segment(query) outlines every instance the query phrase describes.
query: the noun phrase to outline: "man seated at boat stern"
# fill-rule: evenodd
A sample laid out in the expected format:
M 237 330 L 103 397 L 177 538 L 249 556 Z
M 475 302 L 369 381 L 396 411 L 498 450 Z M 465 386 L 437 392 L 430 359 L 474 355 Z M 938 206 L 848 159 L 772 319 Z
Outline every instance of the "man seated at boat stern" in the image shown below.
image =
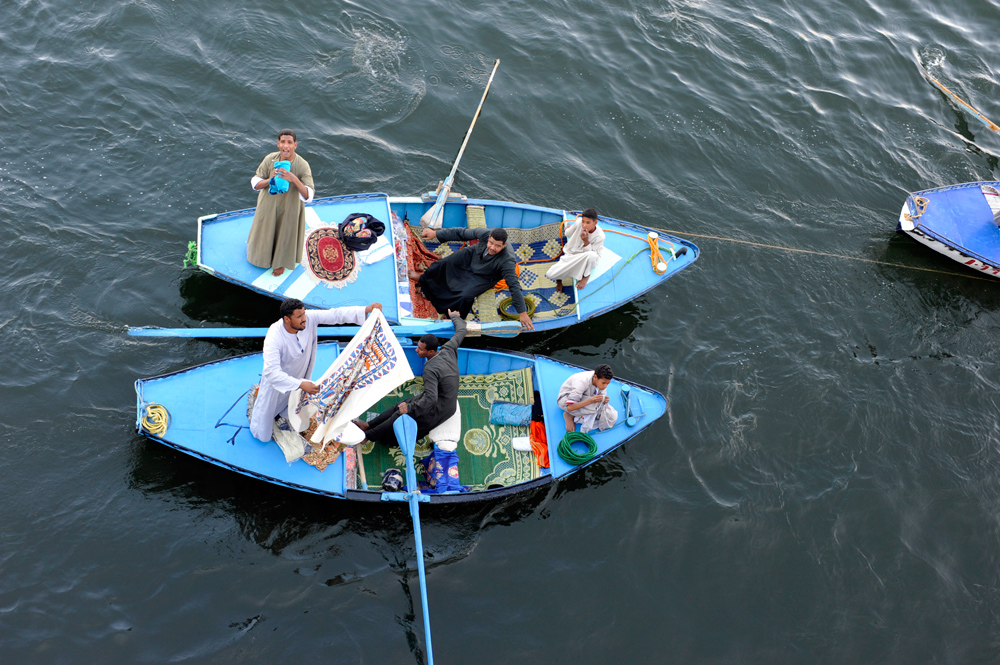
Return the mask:
M 613 377 L 612 368 L 606 364 L 600 364 L 592 371 L 579 372 L 568 377 L 560 388 L 557 398 L 557 404 L 564 413 L 565 426 L 568 432 L 574 432 L 577 424 L 581 424 L 581 431 L 585 433 L 594 429 L 605 430 L 614 426 L 618 416 L 617 412 L 610 404 L 610 399 L 606 391 Z
M 422 373 L 423 389 L 419 395 L 407 399 L 388 409 L 368 422 L 357 420 L 353 421 L 365 434 L 366 440 L 390 445 L 396 441 L 393 430 L 393 422 L 403 414 L 409 414 L 417 422 L 417 440 L 423 438 L 435 428 L 456 414 L 459 383 L 459 373 L 457 351 L 466 334 L 466 321 L 455 311 L 449 309 L 448 314 L 455 327 L 455 334 L 442 346 L 434 334 L 426 334 L 419 340 L 416 351 L 418 356 L 427 359 Z
M 300 258 L 305 238 L 305 204 L 314 201 L 314 185 L 310 167 L 307 161 L 296 153 L 297 141 L 295 131 L 283 128 L 279 132 L 277 144 L 278 150 L 267 155 L 260 164 L 251 181 L 252 188 L 259 193 L 255 212 L 247 243 L 247 259 L 252 265 L 262 268 L 272 268 L 273 276 L 279 276 L 287 269 L 293 269 Z
M 353 324 L 361 325 L 374 309 L 382 309 L 381 303 L 373 303 L 367 306 L 353 306 L 322 310 L 309 310 L 308 315 L 303 303 L 296 299 L 287 299 L 280 304 L 279 311 L 281 318 L 269 327 L 264 340 L 263 351 L 263 369 L 260 383 L 250 419 L 250 430 L 254 437 L 263 442 L 271 441 L 275 419 L 280 416 L 287 417 L 287 406 L 289 393 L 298 387 L 310 395 L 319 392 L 319 386 L 310 380 L 315 362 L 318 342 L 317 327 L 321 325 Z
M 410 270 L 410 278 L 418 280 L 419 289 L 441 315 L 452 309 L 457 311 L 463 319 L 468 315 L 476 298 L 491 288 L 501 279 L 505 280 L 523 329 L 534 330 L 533 324 L 528 314 L 516 270 L 517 259 L 507 241 L 507 233 L 503 228 L 486 229 L 452 228 L 441 229 L 425 228 L 422 232 L 422 239 L 429 240 L 436 239 L 441 242 L 478 240 L 478 244 L 466 246 L 448 256 L 434 262 L 422 273 Z

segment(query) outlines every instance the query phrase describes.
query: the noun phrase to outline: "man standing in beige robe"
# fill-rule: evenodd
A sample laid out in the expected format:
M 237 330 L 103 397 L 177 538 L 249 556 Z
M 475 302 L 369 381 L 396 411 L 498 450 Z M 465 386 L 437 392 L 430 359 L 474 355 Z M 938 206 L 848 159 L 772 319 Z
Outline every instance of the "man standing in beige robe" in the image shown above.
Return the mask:
M 280 276 L 286 269 L 294 269 L 302 254 L 305 236 L 305 203 L 311 203 L 314 197 L 314 185 L 310 167 L 305 159 L 296 154 L 297 142 L 295 131 L 283 128 L 279 133 L 277 144 L 278 151 L 269 154 L 264 158 L 251 181 L 252 189 L 259 191 L 257 205 L 247 244 L 247 258 L 250 263 L 260 268 L 273 268 L 273 276 Z M 285 193 L 269 194 L 271 179 L 275 176 L 285 179 L 289 185 Z M 275 163 L 282 160 L 291 162 L 291 169 L 275 168 Z

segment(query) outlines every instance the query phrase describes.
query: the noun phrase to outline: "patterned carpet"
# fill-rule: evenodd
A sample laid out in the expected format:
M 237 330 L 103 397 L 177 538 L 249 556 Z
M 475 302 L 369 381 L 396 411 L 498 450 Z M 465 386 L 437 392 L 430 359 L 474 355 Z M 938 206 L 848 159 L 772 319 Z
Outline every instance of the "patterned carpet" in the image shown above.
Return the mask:
M 524 298 L 535 303 L 534 320 L 545 320 L 573 314 L 575 310 L 575 293 L 571 287 L 560 293 L 555 292 L 555 282 L 545 277 L 545 273 L 557 260 L 562 248 L 559 237 L 560 224 L 551 224 L 530 229 L 507 229 L 508 241 L 512 245 L 520 263 L 520 281 Z M 481 322 L 503 321 L 497 310 L 498 305 L 511 294 L 507 289 L 484 294 L 472 309 L 472 317 Z M 424 245 L 438 256 L 445 257 L 461 248 L 463 244 L 458 242 L 440 243 L 428 240 Z M 508 312 L 516 317 L 513 307 L 509 305 Z M 413 226 L 414 232 L 420 234 L 420 226 Z
M 516 370 L 486 375 L 469 375 L 460 377 L 459 403 L 462 414 L 462 440 L 458 446 L 460 482 L 474 490 L 484 490 L 491 486 L 508 486 L 539 477 L 539 469 L 532 453 L 512 450 L 513 437 L 528 436 L 528 427 L 494 425 L 489 423 L 490 405 L 497 400 L 530 405 L 533 399 L 531 369 Z M 377 489 L 384 471 L 389 468 L 405 469 L 405 461 L 398 445 L 387 446 L 368 442 L 360 448 L 370 489 Z M 363 419 L 368 420 L 407 397 L 418 394 L 423 389 L 422 379 L 416 378 L 400 387 L 369 410 Z M 431 452 L 431 442 L 426 438 L 417 442 L 416 453 L 419 460 L 425 457 Z M 424 474 L 417 474 L 422 481 Z

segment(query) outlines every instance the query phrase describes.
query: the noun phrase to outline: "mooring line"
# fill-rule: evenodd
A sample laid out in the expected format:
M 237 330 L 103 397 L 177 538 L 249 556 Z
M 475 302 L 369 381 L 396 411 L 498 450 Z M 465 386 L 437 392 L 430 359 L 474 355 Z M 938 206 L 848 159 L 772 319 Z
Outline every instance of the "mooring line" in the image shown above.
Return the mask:
M 827 252 L 789 247 L 775 245 L 733 238 L 687 232 L 683 232 L 665 229 L 650 227 L 668 234 L 684 237 L 704 238 L 726 242 L 730 242 L 777 250 L 815 255 L 862 262 L 878 265 L 888 266 L 979 280 L 997 282 L 997 278 L 989 278 L 976 275 L 915 266 Z

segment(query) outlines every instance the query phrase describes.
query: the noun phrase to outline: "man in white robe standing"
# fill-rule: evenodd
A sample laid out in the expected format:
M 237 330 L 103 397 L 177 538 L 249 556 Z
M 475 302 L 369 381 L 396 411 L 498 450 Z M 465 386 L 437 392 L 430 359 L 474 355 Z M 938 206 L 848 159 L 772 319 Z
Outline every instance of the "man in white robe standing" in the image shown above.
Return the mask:
M 609 404 L 610 399 L 606 391 L 613 377 L 612 368 L 606 364 L 600 364 L 592 371 L 580 372 L 572 375 L 561 385 L 557 398 L 557 404 L 564 412 L 565 425 L 568 432 L 574 432 L 577 424 L 581 424 L 581 431 L 585 433 L 594 429 L 605 430 L 614 426 L 618 415 L 616 409 Z
M 299 388 L 310 394 L 319 392 L 319 386 L 310 380 L 315 363 L 318 340 L 317 329 L 318 325 L 363 324 L 368 314 L 375 309 L 382 309 L 381 303 L 373 303 L 366 307 L 357 306 L 311 311 L 307 314 L 303 303 L 295 298 L 282 301 L 279 311 L 282 318 L 270 326 L 264 340 L 263 355 L 263 370 L 257 397 L 253 407 L 250 430 L 254 437 L 263 442 L 271 441 L 275 417 L 287 415 L 288 397 L 292 390 Z
M 556 281 L 556 292 L 563 291 L 563 279 L 576 280 L 576 289 L 583 289 L 587 284 L 590 274 L 599 262 L 605 239 L 604 231 L 597 226 L 598 214 L 594 208 L 588 208 L 582 212 L 577 221 L 565 230 L 567 241 L 558 261 L 547 270 L 546 277 Z

